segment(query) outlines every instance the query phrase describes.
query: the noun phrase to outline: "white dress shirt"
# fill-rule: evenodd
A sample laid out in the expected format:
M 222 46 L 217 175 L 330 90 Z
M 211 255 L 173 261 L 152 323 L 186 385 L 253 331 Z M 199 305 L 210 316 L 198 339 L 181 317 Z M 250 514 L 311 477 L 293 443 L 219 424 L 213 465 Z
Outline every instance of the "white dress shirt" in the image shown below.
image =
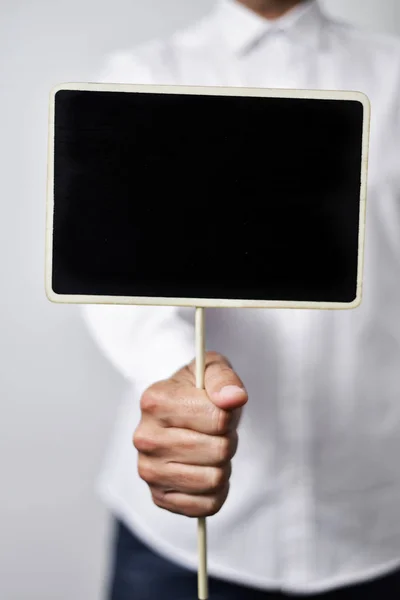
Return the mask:
M 367 220 L 364 298 L 360 308 L 352 311 L 207 310 L 207 346 L 227 355 L 247 386 L 250 398 L 240 426 L 240 445 L 233 463 L 230 496 L 220 513 L 209 519 L 209 573 L 217 577 L 255 587 L 296 592 L 318 592 L 379 576 L 400 566 L 400 151 L 400 44 L 396 39 L 369 35 L 325 16 L 316 1 L 308 1 L 275 22 L 268 22 L 234 1 L 222 0 L 208 17 L 192 27 L 164 41 L 155 41 L 135 50 L 121 51 L 112 56 L 98 81 L 108 82 L 358 90 L 368 94 L 372 104 L 372 121 Z M 177 308 L 90 306 L 83 308 L 89 328 L 101 349 L 132 385 L 123 405 L 101 484 L 102 494 L 111 510 L 157 552 L 190 569 L 197 569 L 196 521 L 169 513 L 153 505 L 147 485 L 137 476 L 137 458 L 131 439 L 140 418 L 139 399 L 146 386 L 170 375 L 194 357 L 193 310 Z

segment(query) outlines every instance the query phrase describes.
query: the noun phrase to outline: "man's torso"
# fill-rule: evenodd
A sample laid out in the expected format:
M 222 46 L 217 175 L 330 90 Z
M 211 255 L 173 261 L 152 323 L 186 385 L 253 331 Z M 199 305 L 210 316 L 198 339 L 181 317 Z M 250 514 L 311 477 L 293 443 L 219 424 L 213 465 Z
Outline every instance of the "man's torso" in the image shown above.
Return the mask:
M 282 585 L 290 590 L 317 590 L 383 571 L 400 560 L 400 161 L 398 151 L 400 136 L 400 45 L 395 41 L 369 36 L 326 18 L 315 6 L 307 9 L 297 22 L 281 32 L 263 30 L 261 22 L 225 4 L 201 23 L 164 41 L 151 43 L 133 52 L 120 52 L 111 59 L 102 77 L 102 81 L 149 84 L 355 90 L 365 92 L 371 100 L 372 112 L 366 242 L 364 297 L 361 307 L 354 311 L 208 311 L 208 346 L 228 355 L 248 387 L 250 398 L 241 426 L 239 451 L 234 460 L 231 493 L 224 510 L 210 521 L 210 568 L 218 575 L 246 578 L 263 586 Z M 147 492 L 139 480 L 121 483 L 134 460 L 123 447 L 108 473 L 109 485 L 131 502 L 139 520 L 131 519 L 132 527 L 144 518 L 150 536 L 161 550 L 171 551 L 166 541 L 175 529 L 175 559 L 195 566 L 195 527 L 148 505 Z M 131 423 L 138 419 L 138 407 L 130 407 L 123 421 Z M 265 185 L 268 189 L 268 168 L 266 164 Z M 241 15 L 246 23 L 241 31 Z

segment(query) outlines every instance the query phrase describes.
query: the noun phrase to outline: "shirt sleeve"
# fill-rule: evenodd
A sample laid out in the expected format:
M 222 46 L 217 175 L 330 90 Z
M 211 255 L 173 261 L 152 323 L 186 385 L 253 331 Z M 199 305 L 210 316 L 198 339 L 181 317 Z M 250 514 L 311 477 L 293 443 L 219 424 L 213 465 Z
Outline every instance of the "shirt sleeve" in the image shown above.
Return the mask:
M 100 349 L 119 372 L 127 379 L 143 390 L 155 382 L 169 377 L 177 370 L 192 360 L 195 354 L 194 339 L 194 310 L 174 307 L 123 306 L 111 305 L 85 305 L 82 309 L 83 316 L 90 333 Z
M 84 305 L 82 309 L 83 318 L 93 338 L 102 352 L 122 375 L 142 391 L 155 382 L 169 377 L 177 370 L 192 360 L 195 354 L 194 325 L 194 309 L 171 307 L 126 306 L 109 305 Z M 106 61 L 102 70 L 94 77 L 93 82 L 102 83 L 136 83 L 145 84 L 154 83 L 151 66 L 129 53 L 116 53 Z

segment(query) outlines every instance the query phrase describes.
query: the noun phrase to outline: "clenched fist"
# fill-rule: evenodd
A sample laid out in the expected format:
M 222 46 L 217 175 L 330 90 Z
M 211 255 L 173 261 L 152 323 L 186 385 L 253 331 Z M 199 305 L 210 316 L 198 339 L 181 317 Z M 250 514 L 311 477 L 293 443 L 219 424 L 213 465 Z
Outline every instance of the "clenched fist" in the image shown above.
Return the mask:
M 194 362 L 182 369 L 169 379 L 155 384 L 144 393 L 141 400 L 142 419 L 134 435 L 134 445 L 138 452 L 138 469 L 140 477 L 149 485 L 155 505 L 172 512 L 191 517 L 206 517 L 217 513 L 223 505 L 228 495 L 231 470 L 231 460 L 236 453 L 238 442 L 237 430 L 242 407 L 246 404 L 248 397 L 242 382 L 232 369 L 228 360 L 216 353 L 208 353 L 206 357 L 205 391 L 196 389 Z

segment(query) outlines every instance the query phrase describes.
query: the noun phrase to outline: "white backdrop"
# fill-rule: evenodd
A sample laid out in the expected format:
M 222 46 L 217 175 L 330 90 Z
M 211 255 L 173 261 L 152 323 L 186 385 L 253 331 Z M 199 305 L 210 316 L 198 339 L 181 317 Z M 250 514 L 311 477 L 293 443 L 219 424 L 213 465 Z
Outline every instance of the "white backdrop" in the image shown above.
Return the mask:
M 105 53 L 169 31 L 206 12 L 214 0 L 65 0 L 0 0 L 0 104 L 1 214 L 0 259 L 1 263 L 0 326 L 0 467 L 1 477 L 0 510 L 0 599 L 8 600 L 101 600 L 105 567 L 108 520 L 94 493 L 94 479 L 99 468 L 123 385 L 121 379 L 102 358 L 82 326 L 75 308 L 51 305 L 45 299 L 43 286 L 47 110 L 48 91 L 56 82 L 81 80 L 97 70 Z M 325 0 L 324 4 L 334 13 L 359 23 L 367 28 L 400 33 L 400 0 Z

